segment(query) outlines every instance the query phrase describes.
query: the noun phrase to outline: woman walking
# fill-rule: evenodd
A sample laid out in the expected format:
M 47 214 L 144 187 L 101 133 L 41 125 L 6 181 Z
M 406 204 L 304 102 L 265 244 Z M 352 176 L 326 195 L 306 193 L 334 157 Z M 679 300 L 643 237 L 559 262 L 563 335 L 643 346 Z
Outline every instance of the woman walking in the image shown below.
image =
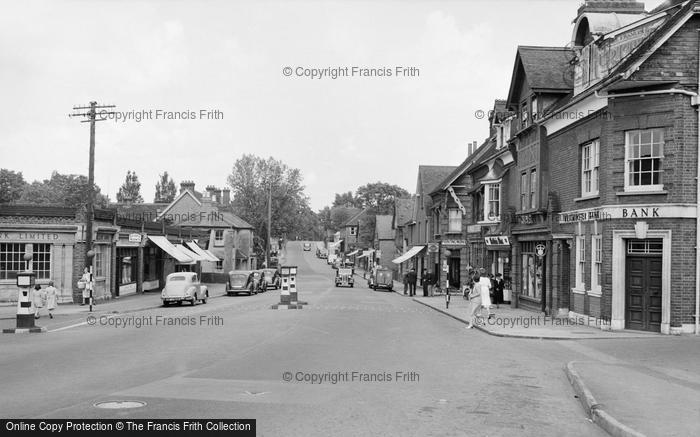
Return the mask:
M 480 276 L 479 272 L 475 272 L 473 278 L 473 284 L 468 296 L 470 304 L 469 315 L 469 322 L 466 329 L 472 328 L 477 321 L 478 318 L 477 315 L 480 311 L 482 306 L 482 286 L 480 283 Z M 488 290 L 485 291 L 488 293 Z
M 48 286 L 45 290 L 46 298 L 46 306 L 49 313 L 49 317 L 53 319 L 53 312 L 57 307 L 57 290 L 54 286 L 54 282 L 50 281 Z
M 34 291 L 32 296 L 35 309 L 35 316 L 34 314 L 35 319 L 40 319 L 40 310 L 45 306 L 46 302 L 46 295 L 44 290 L 42 290 L 40 284 L 35 284 Z

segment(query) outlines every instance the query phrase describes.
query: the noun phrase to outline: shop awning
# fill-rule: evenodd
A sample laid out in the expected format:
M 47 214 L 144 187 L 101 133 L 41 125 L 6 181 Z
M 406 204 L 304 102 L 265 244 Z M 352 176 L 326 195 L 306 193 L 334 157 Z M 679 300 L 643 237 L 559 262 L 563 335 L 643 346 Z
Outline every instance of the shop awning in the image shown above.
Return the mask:
M 184 253 L 167 240 L 167 238 L 162 236 L 150 236 L 149 234 L 148 238 L 152 241 L 159 247 L 180 263 L 187 264 L 191 264 L 196 261 Z
M 175 247 L 181 251 L 186 255 L 191 258 L 195 261 L 206 261 L 205 257 L 202 256 L 184 246 L 185 245 L 179 244 L 175 244 Z
M 392 262 L 396 264 L 400 264 L 410 259 L 415 256 L 422 250 L 426 247 L 424 246 L 414 246 L 405 253 L 392 261 Z
M 370 255 L 376 251 L 374 249 L 370 249 L 363 252 L 358 258 L 368 257 Z
M 359 254 L 359 250 L 355 250 L 355 251 L 349 253 L 345 256 L 353 256 L 357 254 L 358 252 Z
M 204 260 L 214 262 L 218 262 L 219 258 L 215 256 L 210 252 L 204 249 L 199 246 L 193 241 L 186 243 L 189 249 L 201 256 Z

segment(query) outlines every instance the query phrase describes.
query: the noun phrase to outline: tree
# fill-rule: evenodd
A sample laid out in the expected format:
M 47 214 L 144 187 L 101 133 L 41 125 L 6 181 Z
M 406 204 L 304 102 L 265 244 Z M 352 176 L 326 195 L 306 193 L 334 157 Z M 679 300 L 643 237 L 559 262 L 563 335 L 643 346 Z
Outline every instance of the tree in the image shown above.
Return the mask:
M 409 194 L 406 190 L 396 185 L 381 182 L 369 183 L 358 188 L 356 194 L 363 208 L 373 208 L 376 214 L 392 214 L 394 205 L 397 198 L 408 196 Z
M 357 197 L 356 198 L 350 190 L 346 193 L 338 194 L 337 192 L 335 195 L 335 199 L 332 206 L 335 207 L 361 207 L 361 201 Z
M 140 194 L 140 188 L 141 184 L 138 180 L 136 173 L 129 170 L 127 173 L 124 184 L 120 188 L 117 194 L 117 201 L 121 203 L 126 202 L 139 203 L 143 203 L 143 199 Z
M 169 203 L 173 201 L 176 197 L 177 191 L 173 178 L 169 177 L 167 170 L 161 175 L 159 175 L 160 179 L 157 183 L 155 187 L 155 194 L 154 203 Z
M 17 172 L 6 169 L 0 169 L 0 203 L 9 203 L 19 200 L 26 185 L 27 185 L 21 172 Z
M 261 246 L 266 246 L 266 238 L 284 236 L 294 237 L 306 232 L 304 228 L 309 222 L 313 213 L 308 206 L 308 198 L 305 194 L 300 171 L 272 158 L 263 159 L 254 155 L 246 154 L 235 162 L 232 171 L 227 180 L 232 192 L 232 211 L 252 225 L 257 237 L 261 237 L 260 244 L 256 244 L 259 257 L 264 257 L 264 252 Z M 267 217 L 268 199 L 271 193 L 272 207 L 271 236 L 267 232 Z
M 41 182 L 35 181 L 30 184 L 26 184 L 18 203 L 63 205 L 75 208 L 86 205 L 89 193 L 88 186 L 88 178 L 85 176 L 72 174 L 64 175 L 54 171 L 49 179 Z M 100 189 L 97 185 L 93 185 L 93 189 L 95 194 L 95 200 L 94 205 L 99 208 L 104 208 L 108 207 L 110 202 L 108 197 L 100 193 Z

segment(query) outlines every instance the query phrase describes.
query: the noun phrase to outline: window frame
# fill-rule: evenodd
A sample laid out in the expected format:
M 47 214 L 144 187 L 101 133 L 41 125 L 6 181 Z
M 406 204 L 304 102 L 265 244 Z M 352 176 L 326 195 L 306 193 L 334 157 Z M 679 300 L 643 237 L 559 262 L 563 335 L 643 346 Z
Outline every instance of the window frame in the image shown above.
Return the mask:
M 529 204 L 530 210 L 534 210 L 537 209 L 537 202 L 538 198 L 537 194 L 538 186 L 539 186 L 537 176 L 537 168 L 530 169 L 529 180 L 530 178 L 529 185 L 530 192 Z
M 454 234 L 458 233 L 461 234 L 462 232 L 462 225 L 464 216 L 462 212 L 459 208 L 448 208 L 448 214 L 447 233 Z M 453 212 L 457 214 L 457 218 L 452 216 Z M 452 226 L 458 222 L 458 226 L 456 228 Z
M 600 173 L 599 168 L 600 140 L 597 139 L 586 143 L 581 146 L 581 197 L 591 197 L 599 195 L 599 177 Z M 587 190 L 587 182 L 591 185 Z M 590 180 L 587 181 L 587 175 Z
M 586 246 L 586 236 L 576 236 L 576 252 L 575 259 L 576 263 L 575 268 L 575 289 L 582 292 L 586 290 L 585 279 Z
M 592 235 L 591 240 L 591 270 L 590 274 L 591 280 L 591 288 L 590 293 L 599 295 L 602 294 L 602 255 L 603 257 L 602 248 L 602 235 Z
M 626 131 L 625 136 L 624 189 L 625 192 L 656 192 L 664 190 L 663 175 L 664 177 L 664 153 L 666 138 L 665 133 L 663 128 L 652 128 L 648 129 L 641 129 Z M 630 180 L 634 174 L 643 174 L 651 172 L 653 180 L 653 174 L 658 173 L 658 184 L 645 184 L 631 185 Z M 633 162 L 638 161 L 642 162 L 645 160 L 659 160 L 659 166 L 658 170 L 644 171 L 631 171 L 630 167 Z M 649 145 L 651 156 L 643 159 L 641 155 L 643 145 Z M 630 158 L 631 147 L 638 146 L 639 158 Z M 642 143 L 642 136 L 646 131 L 651 135 L 651 139 L 649 143 Z M 631 137 L 636 134 L 639 138 L 639 142 L 632 145 Z M 654 155 L 654 147 L 655 143 L 659 146 L 660 154 L 659 156 Z M 654 142 L 655 134 L 659 134 L 661 138 L 659 142 Z
M 225 244 L 225 230 L 223 229 L 215 229 L 214 232 L 214 246 L 224 246 Z M 221 238 L 218 238 L 219 232 L 221 233 Z
M 529 204 L 529 196 L 530 190 L 529 186 L 530 182 L 529 170 L 524 170 L 526 171 L 521 171 L 520 186 L 520 211 L 527 211 Z

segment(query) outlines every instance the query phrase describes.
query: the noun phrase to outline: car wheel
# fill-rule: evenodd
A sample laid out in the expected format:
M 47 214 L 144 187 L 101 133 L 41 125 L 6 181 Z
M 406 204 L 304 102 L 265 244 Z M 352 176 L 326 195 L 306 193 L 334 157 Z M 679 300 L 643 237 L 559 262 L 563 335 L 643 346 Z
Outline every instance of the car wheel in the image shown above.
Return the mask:
M 207 303 L 208 294 L 208 290 L 205 294 L 205 296 L 202 300 L 202 303 L 205 304 Z
M 350 284 L 350 287 L 353 288 L 354 288 L 354 284 Z
M 169 306 L 169 302 L 167 301 L 163 301 L 162 304 L 163 302 L 163 307 L 165 307 Z
M 183 303 L 181 300 L 177 302 L 178 307 L 179 306 L 182 306 L 182 302 Z
M 198 298 L 196 292 L 192 300 L 191 301 L 191 306 L 195 306 L 197 303 Z

